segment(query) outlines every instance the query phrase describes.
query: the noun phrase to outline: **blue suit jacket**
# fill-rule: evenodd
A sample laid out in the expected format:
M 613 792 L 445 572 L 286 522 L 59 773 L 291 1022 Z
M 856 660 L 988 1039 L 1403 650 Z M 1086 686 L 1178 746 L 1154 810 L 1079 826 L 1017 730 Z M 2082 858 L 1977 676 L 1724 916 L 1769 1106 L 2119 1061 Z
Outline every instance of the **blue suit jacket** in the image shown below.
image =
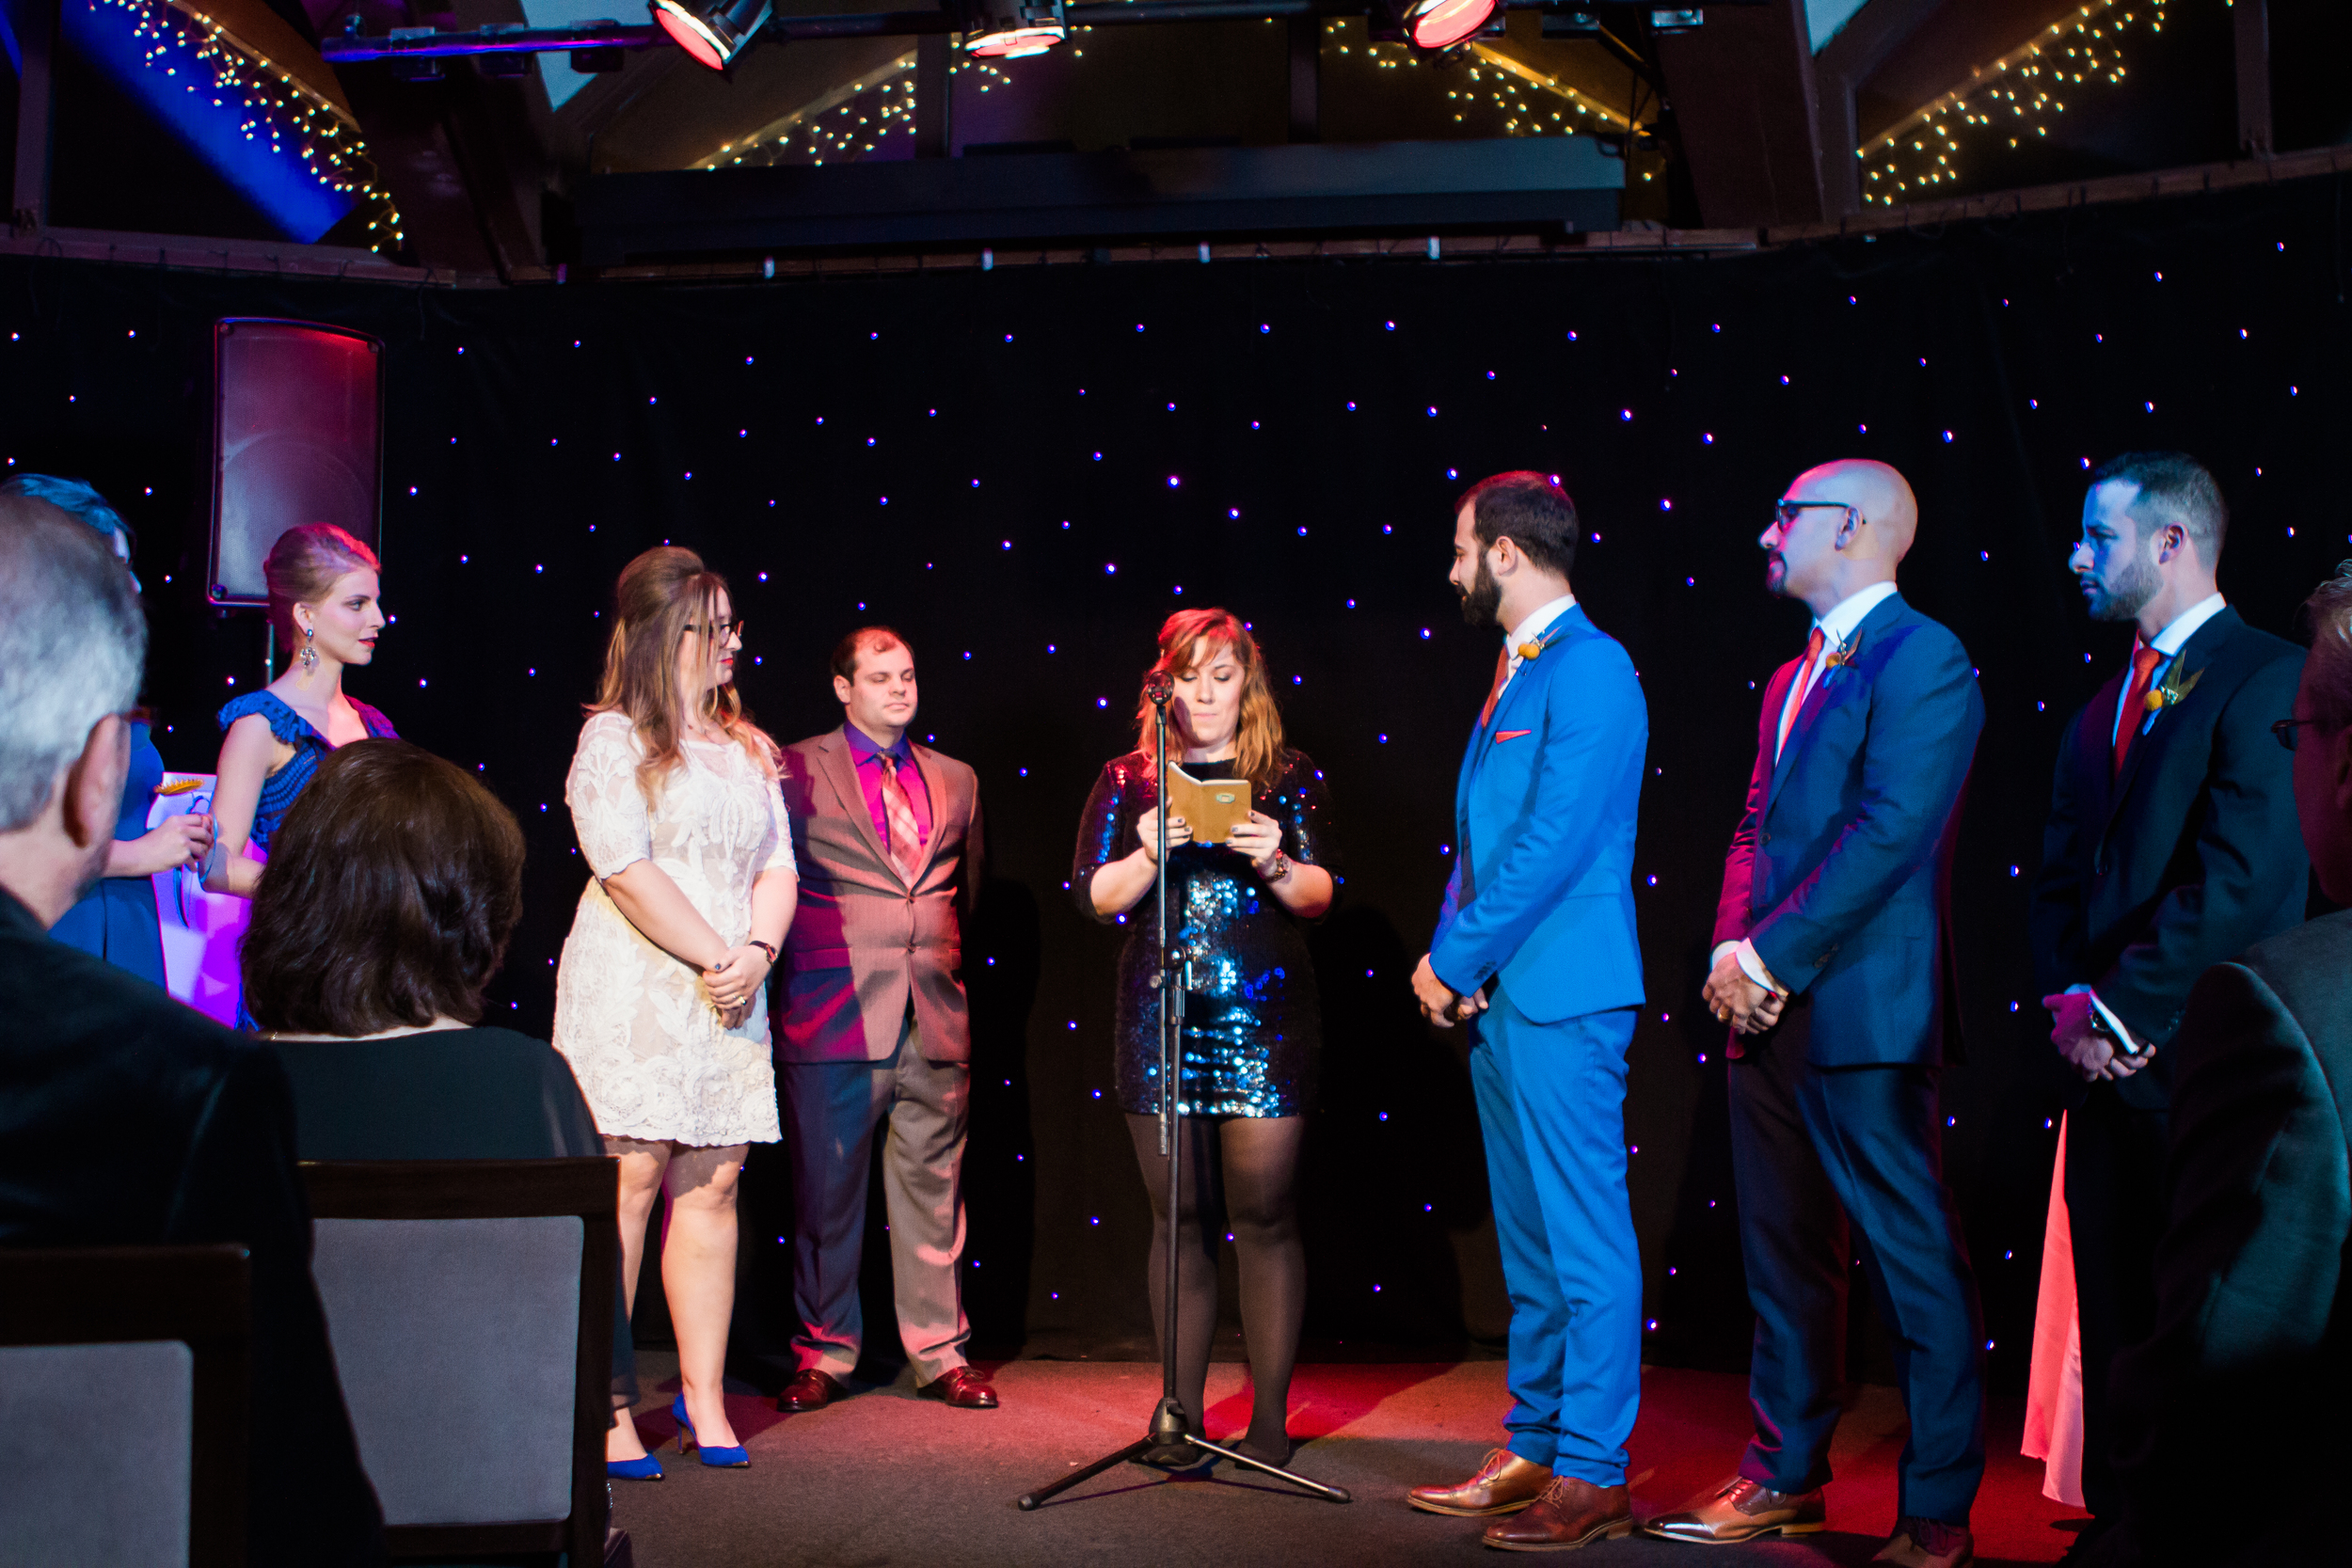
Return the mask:
M 1803 660 L 1784 664 L 1767 687 L 1759 726 L 1759 750 L 1744 813 L 1728 854 L 1714 941 L 1749 940 L 1774 978 L 1814 1005 L 1809 1060 L 1821 1067 L 1940 1062 L 1949 968 L 1945 928 L 1951 842 L 1985 709 L 1967 654 L 1951 631 L 1911 608 L 1898 593 L 1876 606 L 1856 629 L 1848 662 L 1826 671 L 1808 693 L 1776 765 L 1773 752 L 1783 702 Z
M 1457 782 L 1455 863 L 1430 954 L 1433 970 L 1446 984 L 1466 996 L 1494 978 L 1516 1007 L 1540 1024 L 1644 1002 L 1643 974 L 1630 883 L 1647 729 L 1646 704 L 1629 658 L 1620 644 L 1596 628 L 1580 606 L 1571 606 L 1546 633 L 1544 650 L 1520 664 L 1487 726 L 1474 733 Z

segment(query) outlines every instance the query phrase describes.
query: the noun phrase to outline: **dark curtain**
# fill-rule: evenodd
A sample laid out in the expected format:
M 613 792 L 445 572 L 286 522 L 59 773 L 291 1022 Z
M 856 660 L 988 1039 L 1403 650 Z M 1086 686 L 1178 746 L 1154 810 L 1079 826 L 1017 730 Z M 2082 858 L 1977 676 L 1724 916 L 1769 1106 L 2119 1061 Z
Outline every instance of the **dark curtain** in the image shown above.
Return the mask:
M 1925 518 L 1902 584 L 1978 657 L 1990 714 L 1970 792 L 1956 897 L 1968 1062 L 1947 1075 L 1947 1155 L 1984 1284 L 1996 1376 L 2023 1381 L 2054 1135 L 2047 1030 L 2031 993 L 2023 919 L 2060 724 L 2128 650 L 2127 631 L 2087 624 L 2064 565 L 2088 465 L 2125 449 L 2180 447 L 2212 465 L 2236 511 L 2221 578 L 2251 623 L 2291 633 L 2297 604 L 2351 544 L 2336 451 L 2346 420 L 2340 186 L 2335 182 L 1724 258 L 1032 266 L 718 288 L 650 283 L 476 292 L 232 277 L 20 258 L 0 261 L 7 467 L 87 476 L 135 524 L 155 631 L 149 693 L 173 767 L 212 767 L 217 704 L 261 678 L 262 625 L 204 608 L 212 319 L 232 313 L 313 318 L 380 334 L 389 358 L 384 591 L 398 622 L 350 686 L 420 743 L 481 770 L 531 835 L 527 920 L 494 994 L 501 1022 L 546 1032 L 557 955 L 583 879 L 561 791 L 621 563 L 663 540 L 692 546 L 728 575 L 748 626 L 741 688 L 759 721 L 787 741 L 838 721 L 824 658 L 848 627 L 885 620 L 912 640 L 924 683 L 917 733 L 978 768 L 993 839 L 993 883 L 966 952 L 977 1029 L 966 1292 L 983 1351 L 1115 1354 L 1148 1343 L 1142 1186 L 1107 1086 L 1111 957 L 1118 935 L 1078 918 L 1064 886 L 1078 809 L 1100 763 L 1123 750 L 1157 622 L 1177 606 L 1227 604 L 1252 621 L 1277 672 L 1290 736 L 1327 771 L 1353 871 L 1314 947 L 1327 1010 L 1324 1102 L 1307 1156 L 1311 1354 L 1427 1356 L 1496 1342 L 1506 1318 L 1461 1046 L 1418 1022 L 1406 988 L 1446 878 L 1455 764 L 1491 668 L 1493 634 L 1464 626 L 1446 581 L 1453 498 L 1486 472 L 1526 466 L 1560 474 L 1587 520 L 1574 584 L 1596 621 L 1631 649 L 1649 696 L 1652 733 L 1637 884 L 1650 981 L 1626 1113 L 1656 1360 L 1740 1367 L 1749 1332 L 1725 1147 L 1722 1040 L 1696 1004 L 1723 853 L 1753 756 L 1759 683 L 1804 641 L 1804 610 L 1764 597 L 1754 540 L 1795 471 L 1840 454 L 1888 459 L 1915 483 Z M 746 1372 L 774 1375 L 789 1336 L 789 1172 L 779 1148 L 758 1148 L 748 1170 L 737 1346 Z M 891 1348 L 886 1290 L 869 1298 L 869 1343 Z M 649 1270 L 640 1333 L 664 1332 Z

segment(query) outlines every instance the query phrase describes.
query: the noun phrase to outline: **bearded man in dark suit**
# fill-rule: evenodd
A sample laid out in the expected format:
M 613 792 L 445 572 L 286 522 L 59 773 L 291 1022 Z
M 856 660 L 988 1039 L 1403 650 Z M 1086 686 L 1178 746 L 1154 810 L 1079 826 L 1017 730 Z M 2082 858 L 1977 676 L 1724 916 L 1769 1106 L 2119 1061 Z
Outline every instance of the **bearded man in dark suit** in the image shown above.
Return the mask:
M 2341 1415 L 2352 1394 L 2352 1324 L 2343 1279 L 2352 1228 L 2352 909 L 2293 928 L 2206 971 L 2190 993 L 2180 1027 L 2166 1049 L 2172 1080 L 2168 1223 L 2157 1249 L 2154 1334 L 2118 1356 L 2109 1380 L 2122 1431 L 2110 1455 L 2124 1496 L 2125 1521 L 2096 1556 L 2099 1562 L 2259 1566 L 2328 1559 L 2327 1528 L 2293 1504 L 2329 1496 L 2352 1463 L 2352 1432 Z M 2310 600 L 2313 641 L 2292 711 L 2272 725 L 2288 748 L 2299 835 L 2328 899 L 2352 906 L 2352 562 Z M 2245 1507 L 2209 1507 L 2215 1478 L 2225 1473 L 2256 1481 Z
M 2055 1022 L 2052 1039 L 2081 1080 L 2069 1109 L 2065 1180 L 2079 1313 L 2084 1405 L 2083 1496 L 2095 1519 L 2074 1549 L 2087 1553 L 2121 1510 L 2113 1465 L 2119 1431 L 2107 1386 L 2113 1356 L 2154 1327 L 2154 1244 L 2164 1223 L 2163 1181 L 2173 1066 L 2169 1047 L 2191 987 L 2204 970 L 2302 921 L 2309 877 L 2293 809 L 2289 760 L 2267 731 L 2291 706 L 2303 655 L 2294 644 L 2247 626 L 2217 591 L 2216 573 L 2228 518 L 2218 485 L 2191 457 L 2134 452 L 2094 469 L 2071 564 L 2095 620 L 2136 623 L 2135 656 L 2070 723 L 2061 746 L 2029 927 L 2040 988 Z

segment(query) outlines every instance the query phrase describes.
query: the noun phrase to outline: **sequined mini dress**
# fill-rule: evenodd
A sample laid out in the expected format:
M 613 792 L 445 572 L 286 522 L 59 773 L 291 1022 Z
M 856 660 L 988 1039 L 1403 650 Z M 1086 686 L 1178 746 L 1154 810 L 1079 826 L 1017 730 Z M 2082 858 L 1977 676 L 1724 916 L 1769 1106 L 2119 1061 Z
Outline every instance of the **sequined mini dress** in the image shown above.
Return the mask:
M 1181 1109 L 1187 1116 L 1267 1117 L 1301 1115 L 1313 1108 L 1320 1045 L 1320 1000 L 1307 942 L 1308 923 L 1283 906 L 1244 856 L 1223 846 L 1185 845 L 1170 849 L 1168 899 L 1179 945 L 1193 966 L 1185 1005 Z M 1152 985 L 1158 942 L 1155 894 L 1150 890 L 1127 913 L 1118 968 L 1115 1022 L 1116 1093 L 1123 1111 L 1149 1116 L 1159 1110 L 1160 1063 L 1158 998 Z M 1105 764 L 1090 794 L 1078 837 L 1071 885 L 1081 913 L 1108 925 L 1119 920 L 1094 908 L 1089 885 L 1096 871 L 1137 847 L 1137 820 L 1156 803 L 1156 781 L 1151 758 L 1137 751 Z M 1259 792 L 1256 808 L 1281 825 L 1283 848 L 1293 862 L 1338 871 L 1331 841 L 1329 799 L 1322 777 L 1305 753 L 1285 752 L 1272 790 Z M 1233 777 L 1230 762 L 1186 765 L 1196 778 Z

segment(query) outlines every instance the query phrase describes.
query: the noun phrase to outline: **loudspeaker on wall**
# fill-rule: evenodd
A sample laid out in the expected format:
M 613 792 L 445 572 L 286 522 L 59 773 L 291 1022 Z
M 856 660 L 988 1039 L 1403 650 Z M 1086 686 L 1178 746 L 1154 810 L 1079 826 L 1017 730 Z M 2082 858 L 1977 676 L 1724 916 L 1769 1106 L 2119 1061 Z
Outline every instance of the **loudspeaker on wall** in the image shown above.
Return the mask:
M 366 334 L 317 324 L 258 318 L 226 318 L 215 323 L 215 411 L 209 599 L 215 605 L 258 606 L 268 599 L 262 562 L 280 533 L 308 522 L 328 522 L 343 528 L 380 553 L 383 359 L 381 341 Z

